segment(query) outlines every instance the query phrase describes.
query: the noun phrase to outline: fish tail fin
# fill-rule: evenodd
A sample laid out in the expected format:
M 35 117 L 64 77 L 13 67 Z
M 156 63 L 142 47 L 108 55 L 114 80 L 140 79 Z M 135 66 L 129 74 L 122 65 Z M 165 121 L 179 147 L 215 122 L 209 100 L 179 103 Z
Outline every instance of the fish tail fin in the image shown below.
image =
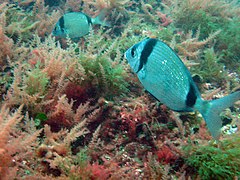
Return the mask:
M 216 139 L 218 139 L 220 135 L 220 130 L 222 126 L 222 121 L 220 116 L 220 112 L 227 108 L 231 106 L 237 101 L 240 99 L 240 90 L 222 98 L 210 101 L 203 101 L 201 106 L 200 106 L 198 110 L 199 110 L 206 122 L 208 128 L 212 136 Z
M 106 18 L 110 11 L 110 9 L 105 9 L 107 8 L 103 9 L 102 9 L 98 15 L 99 16 L 97 16 L 94 18 L 92 18 L 92 23 L 95 24 L 99 24 L 105 26 L 110 27 L 112 26 L 110 22 L 106 20 Z

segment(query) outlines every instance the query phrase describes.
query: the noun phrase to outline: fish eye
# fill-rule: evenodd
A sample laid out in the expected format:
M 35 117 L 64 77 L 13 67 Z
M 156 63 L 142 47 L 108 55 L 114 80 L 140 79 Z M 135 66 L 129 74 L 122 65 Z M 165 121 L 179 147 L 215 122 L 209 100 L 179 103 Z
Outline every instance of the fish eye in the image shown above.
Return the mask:
M 133 47 L 131 50 L 131 56 L 134 57 L 136 55 L 135 50 L 136 52 L 136 47 Z

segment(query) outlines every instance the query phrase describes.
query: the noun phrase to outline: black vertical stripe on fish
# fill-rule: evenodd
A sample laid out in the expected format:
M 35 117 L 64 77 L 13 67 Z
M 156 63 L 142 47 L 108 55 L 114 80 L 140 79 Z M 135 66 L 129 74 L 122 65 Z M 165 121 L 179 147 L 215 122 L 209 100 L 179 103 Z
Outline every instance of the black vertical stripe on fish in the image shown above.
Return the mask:
M 157 39 L 154 39 L 152 38 L 148 40 L 145 45 L 142 51 L 140 58 L 140 62 L 137 72 L 139 72 L 147 62 L 147 60 L 153 50 L 153 49 L 157 42 Z
M 190 83 L 190 86 L 189 91 L 186 98 L 186 105 L 189 107 L 193 107 L 195 105 L 197 97 L 194 86 Z
M 62 32 L 64 32 L 64 27 L 65 29 L 64 24 L 64 16 L 62 16 L 59 20 L 59 25 Z
M 92 20 L 91 17 L 90 17 L 87 15 L 83 13 L 86 17 L 87 19 L 88 24 L 92 24 Z

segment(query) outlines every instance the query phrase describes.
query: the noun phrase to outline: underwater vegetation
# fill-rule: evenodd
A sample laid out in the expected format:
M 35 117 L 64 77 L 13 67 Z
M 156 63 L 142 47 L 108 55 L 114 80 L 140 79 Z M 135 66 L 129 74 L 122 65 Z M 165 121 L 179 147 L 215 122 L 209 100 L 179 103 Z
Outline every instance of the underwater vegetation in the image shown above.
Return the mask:
M 204 51 L 203 57 L 199 66 L 197 67 L 193 67 L 192 70 L 193 72 L 201 77 L 204 77 L 204 81 L 209 82 L 213 82 L 218 84 L 222 84 L 227 81 L 227 75 L 225 71 L 224 70 L 224 66 L 221 62 L 220 64 L 220 57 L 215 53 L 213 48 L 209 48 Z
M 40 0 L 0 0 L 0 142 L 0 180 L 37 178 L 41 179 L 240 179 L 240 173 L 240 140 L 239 136 L 240 116 L 240 105 L 239 101 L 221 113 L 223 124 L 221 137 L 217 142 L 212 138 L 201 115 L 197 112 L 186 113 L 174 112 L 146 92 L 128 65 L 123 53 L 129 48 L 147 37 L 159 39 L 170 46 L 180 57 L 191 73 L 205 100 L 218 99 L 240 89 L 239 83 L 240 61 L 239 51 L 240 37 L 239 29 L 240 19 L 240 7 L 239 2 L 224 0 L 186 0 L 182 1 L 174 0 L 150 1 L 140 0 L 62 0 L 58 1 Z M 105 20 L 110 23 L 111 27 L 92 24 L 87 34 L 78 39 L 53 37 L 52 32 L 60 17 L 69 12 L 82 12 L 95 19 L 103 9 L 107 9 Z
M 215 49 L 220 56 L 220 61 L 224 62 L 225 66 L 233 68 L 239 73 L 239 65 L 240 63 L 238 50 L 239 48 L 239 28 L 238 28 L 240 21 L 239 15 L 240 13 L 238 8 L 239 4 L 235 1 L 230 2 L 226 1 L 208 0 L 203 1 L 195 0 L 184 0 L 181 4 L 173 3 L 172 9 L 173 15 L 175 22 L 176 27 L 181 29 L 185 32 L 190 31 L 196 32 L 199 27 L 201 28 L 200 39 L 206 38 L 210 34 L 215 31 L 219 30 L 223 31 L 216 37 L 216 47 Z
M 232 179 L 236 176 L 239 177 L 240 173 L 240 162 L 239 158 L 237 158 L 240 154 L 239 147 L 240 139 L 239 134 L 235 134 L 230 138 L 228 138 L 222 141 L 218 146 L 212 142 L 207 145 L 197 145 L 189 147 L 186 147 L 187 163 L 189 165 L 195 168 L 202 179 Z

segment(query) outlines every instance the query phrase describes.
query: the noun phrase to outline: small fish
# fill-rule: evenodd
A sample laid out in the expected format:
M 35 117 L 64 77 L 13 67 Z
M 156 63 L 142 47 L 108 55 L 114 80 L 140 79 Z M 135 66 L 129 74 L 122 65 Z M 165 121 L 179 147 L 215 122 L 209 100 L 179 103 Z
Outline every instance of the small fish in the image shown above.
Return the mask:
M 221 131 L 222 123 L 221 119 L 219 115 L 221 111 L 233 105 L 235 101 L 240 100 L 240 91 L 237 91 L 229 95 L 219 99 L 210 101 L 203 100 L 199 91 L 191 76 L 190 72 L 175 52 L 167 45 L 160 40 L 148 38 L 134 45 L 126 51 L 125 56 L 132 69 L 137 75 L 140 81 L 146 90 L 151 93 L 154 97 L 174 111 L 183 112 L 189 112 L 197 110 L 201 113 L 206 122 L 208 128 L 212 136 L 216 139 L 218 139 Z
M 95 18 L 92 18 L 86 14 L 85 14 L 81 12 L 73 12 L 64 14 L 58 21 L 55 26 L 52 32 L 52 35 L 55 36 L 63 38 L 66 38 L 67 36 L 72 39 L 80 38 L 81 37 L 89 33 L 93 24 L 99 24 L 105 26 L 110 26 L 107 22 L 103 21 L 105 14 L 106 16 L 107 10 L 102 10 L 99 15 Z

